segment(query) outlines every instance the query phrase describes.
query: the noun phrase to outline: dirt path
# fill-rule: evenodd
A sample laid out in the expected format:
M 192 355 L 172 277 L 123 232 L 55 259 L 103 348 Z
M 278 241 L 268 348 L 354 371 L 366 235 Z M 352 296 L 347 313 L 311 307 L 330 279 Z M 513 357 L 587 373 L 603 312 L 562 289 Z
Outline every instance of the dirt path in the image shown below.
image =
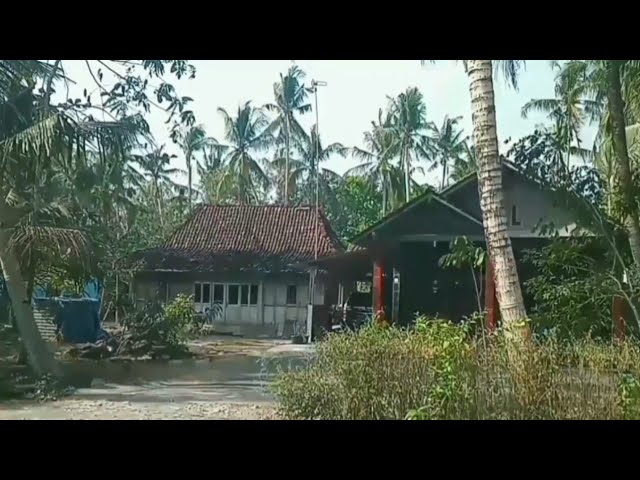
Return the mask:
M 71 362 L 67 367 L 73 367 L 74 374 L 93 378 L 90 388 L 79 388 L 74 395 L 55 402 L 40 403 L 31 401 L 0 402 L 0 420 L 37 419 L 114 419 L 118 420 L 195 419 L 244 419 L 248 420 L 277 419 L 275 400 L 267 388 L 277 371 L 286 370 L 303 363 L 310 350 L 307 346 L 299 346 L 280 342 L 246 341 L 224 341 L 215 345 L 215 349 L 225 349 L 225 354 L 206 360 L 116 363 L 106 361 L 98 362 Z M 211 346 L 210 342 L 202 342 L 201 347 Z
M 274 404 L 265 403 L 248 404 L 244 403 L 208 402 L 167 403 L 91 400 L 79 400 L 72 397 L 54 402 L 35 404 L 31 402 L 10 402 L 0 405 L 0 420 L 156 420 L 195 420 L 199 419 L 220 420 L 272 420 L 277 418 Z

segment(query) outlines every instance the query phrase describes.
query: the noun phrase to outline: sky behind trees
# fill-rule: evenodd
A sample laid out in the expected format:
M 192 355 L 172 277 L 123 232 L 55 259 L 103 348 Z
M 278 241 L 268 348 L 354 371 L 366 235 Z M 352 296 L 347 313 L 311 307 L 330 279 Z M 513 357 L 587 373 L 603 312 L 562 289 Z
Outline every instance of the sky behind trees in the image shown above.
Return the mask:
M 445 59 L 422 67 L 420 60 L 295 60 L 296 64 L 307 74 L 306 81 L 315 79 L 327 82 L 327 86 L 319 88 L 318 98 L 320 133 L 324 143 L 340 142 L 346 146 L 361 146 L 363 134 L 377 117 L 378 109 L 387 106 L 387 96 L 395 96 L 414 85 L 423 93 L 427 107 L 427 120 L 441 123 L 445 115 L 464 117 L 460 123 L 467 135 L 471 135 L 471 121 L 468 82 L 461 63 Z M 194 98 L 193 108 L 198 123 L 204 125 L 208 135 L 222 141 L 224 130 L 222 118 L 216 109 L 222 107 L 233 113 L 241 103 L 251 100 L 256 107 L 273 101 L 273 85 L 292 64 L 291 60 L 197 60 L 192 62 L 197 68 L 196 78 L 173 82 L 179 94 Z M 509 138 L 514 140 L 531 133 L 538 124 L 547 123 L 542 114 L 533 114 L 527 119 L 523 119 L 520 112 L 523 105 L 532 98 L 551 98 L 554 94 L 554 75 L 547 60 L 527 60 L 526 70 L 521 75 L 517 92 L 507 86 L 501 78 L 495 79 L 498 131 L 502 151 L 506 149 L 503 142 Z M 153 134 L 159 144 L 166 144 L 166 151 L 177 154 L 178 158 L 173 160 L 174 167 L 185 168 L 180 149 L 169 140 L 169 126 L 164 123 L 166 116 L 162 111 L 152 110 L 148 117 Z M 68 87 L 79 97 L 85 87 L 98 98 L 98 93 L 84 60 L 65 61 L 67 75 L 76 83 Z M 334 157 L 323 166 L 342 173 L 357 163 L 353 158 Z M 301 116 L 300 122 L 308 131 L 315 122 L 315 112 Z M 582 140 L 590 147 L 595 136 L 595 128 L 585 129 Z M 428 178 L 432 184 L 438 173 L 433 171 Z M 90 61 L 95 71 L 100 66 Z M 110 73 L 105 72 L 105 81 Z

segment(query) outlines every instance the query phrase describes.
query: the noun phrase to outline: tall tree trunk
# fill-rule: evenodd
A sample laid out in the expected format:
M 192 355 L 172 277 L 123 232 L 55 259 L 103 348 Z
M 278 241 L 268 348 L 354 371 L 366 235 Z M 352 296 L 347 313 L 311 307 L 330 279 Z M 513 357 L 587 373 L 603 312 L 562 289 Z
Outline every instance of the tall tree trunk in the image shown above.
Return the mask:
M 387 187 L 386 182 L 387 181 L 383 180 L 382 191 L 382 216 L 383 218 L 386 214 L 387 202 Z
M 443 158 L 443 174 L 442 178 L 441 189 L 443 190 L 445 187 L 447 172 L 447 157 Z
M 191 153 L 189 152 L 186 157 L 187 162 L 188 178 L 188 201 L 189 209 L 191 209 L 192 205 L 192 172 Z
M 5 228 L 0 228 L 0 264 L 11 303 L 18 331 L 27 354 L 28 363 L 37 376 L 48 374 L 60 377 L 61 371 L 52 353 L 41 336 L 36 324 L 30 300 L 27 296 L 25 286 L 20 274 L 18 262 L 10 243 L 10 232 Z
M 160 223 L 161 229 L 164 236 L 164 228 L 165 224 L 164 213 L 163 204 L 164 200 L 161 192 L 158 186 L 157 189 L 157 196 L 158 210 L 160 217 Z
M 285 161 L 284 184 L 284 205 L 288 205 L 289 197 L 289 188 L 288 190 L 289 182 L 289 172 L 290 138 L 290 123 L 288 113 L 285 117 L 286 122 L 285 124 L 286 128 L 285 137 L 285 146 L 286 150 L 285 155 Z
M 405 195 L 405 202 L 409 203 L 410 197 L 410 179 L 409 164 L 409 160 L 408 149 L 405 147 L 403 150 L 403 155 L 402 164 L 404 165 Z
M 491 60 L 470 60 L 467 64 L 470 87 L 472 113 L 473 135 L 478 155 L 478 182 L 481 207 L 487 247 L 494 271 L 497 297 L 504 326 L 507 334 L 525 333 L 523 328 L 514 328 L 527 318 L 513 251 L 507 229 L 502 182 L 502 169 L 499 157 Z
M 629 236 L 630 249 L 636 266 L 640 266 L 640 224 L 634 190 L 626 137 L 624 109 L 624 103 L 621 90 L 620 69 L 620 61 L 610 59 L 607 63 L 607 97 L 612 123 L 612 137 L 614 149 L 617 159 L 616 176 L 623 195 L 626 218 L 625 223 Z

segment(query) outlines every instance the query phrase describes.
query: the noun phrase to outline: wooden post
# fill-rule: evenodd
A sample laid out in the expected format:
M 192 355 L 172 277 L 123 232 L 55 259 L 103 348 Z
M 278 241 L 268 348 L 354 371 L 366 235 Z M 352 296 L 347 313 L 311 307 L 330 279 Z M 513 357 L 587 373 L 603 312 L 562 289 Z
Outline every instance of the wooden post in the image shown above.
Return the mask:
M 499 311 L 495 288 L 495 281 L 491 259 L 488 257 L 485 270 L 485 299 L 486 321 L 486 327 L 489 332 L 494 332 L 497 328 Z
M 614 296 L 613 299 L 612 311 L 614 331 L 614 337 L 616 340 L 623 341 L 626 336 L 626 320 L 628 313 L 628 305 L 626 299 L 621 296 Z
M 374 283 L 374 315 L 381 311 L 384 311 L 384 266 L 381 262 L 376 260 L 374 263 L 374 272 L 373 277 Z

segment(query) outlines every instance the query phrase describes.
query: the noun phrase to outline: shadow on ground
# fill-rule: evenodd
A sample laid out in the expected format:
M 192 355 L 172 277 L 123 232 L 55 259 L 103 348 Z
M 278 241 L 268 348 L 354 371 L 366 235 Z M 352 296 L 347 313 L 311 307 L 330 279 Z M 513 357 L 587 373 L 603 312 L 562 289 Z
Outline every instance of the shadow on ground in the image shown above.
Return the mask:
M 259 348 L 243 340 L 244 348 L 232 342 L 224 342 L 225 354 L 202 359 L 161 361 L 74 360 L 62 362 L 66 376 L 77 389 L 73 395 L 54 402 L 40 403 L 33 401 L 10 401 L 0 403 L 0 418 L 9 419 L 41 418 L 54 419 L 85 418 L 109 419 L 228 418 L 262 418 L 270 416 L 275 404 L 268 387 L 277 372 L 303 368 L 313 359 L 313 347 L 274 341 L 271 345 L 261 340 Z
M 65 368 L 69 376 L 79 387 L 73 397 L 99 399 L 113 401 L 124 400 L 132 402 L 168 402 L 220 401 L 256 403 L 274 401 L 268 390 L 268 384 L 278 372 L 304 367 L 310 359 L 302 356 L 257 357 L 236 355 L 230 355 L 223 358 L 208 360 L 186 360 L 163 362 L 77 362 L 66 364 Z

